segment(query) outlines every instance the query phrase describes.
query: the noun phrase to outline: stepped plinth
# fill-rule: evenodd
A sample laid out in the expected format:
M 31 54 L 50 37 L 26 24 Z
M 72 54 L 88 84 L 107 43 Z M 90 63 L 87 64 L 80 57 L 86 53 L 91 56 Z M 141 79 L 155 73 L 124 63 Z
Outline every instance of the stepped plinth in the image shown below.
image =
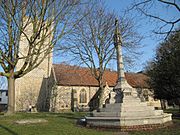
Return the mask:
M 102 108 L 98 111 L 99 112 L 95 111 L 92 112 L 90 117 L 86 117 L 87 123 L 88 126 L 92 127 L 96 127 L 101 128 L 99 127 L 106 128 L 117 128 L 122 130 L 122 131 L 151 129 L 157 128 L 161 128 L 165 126 L 170 123 L 172 119 L 171 114 L 164 113 L 163 110 L 155 110 L 154 106 L 150 106 L 145 102 L 141 102 L 140 98 L 137 96 L 137 92 L 130 85 L 125 82 L 122 88 L 124 89 L 124 96 L 119 96 L 119 92 L 111 92 L 110 96 L 111 94 L 110 104 L 106 104 L 104 108 Z M 118 97 L 123 97 L 122 101 L 120 104 Z M 127 87 L 128 85 L 128 89 L 126 89 Z
M 121 47 L 122 41 L 120 34 L 117 19 L 115 24 L 116 26 L 114 37 L 114 42 L 117 53 L 117 63 L 118 75 L 118 79 L 117 83 L 112 92 L 110 92 L 110 97 L 109 104 L 105 104 L 105 108 L 100 108 L 98 112 L 97 111 L 93 111 L 89 117 L 85 117 L 87 122 L 87 125 L 92 127 L 117 128 L 118 128 L 122 130 L 130 130 L 149 129 L 163 127 L 172 120 L 171 114 L 163 113 L 163 110 L 157 110 L 152 106 L 148 106 L 146 102 L 140 102 L 142 101 L 138 98 L 136 89 L 132 88 L 127 82 L 125 78 Z
M 131 96 L 126 96 L 126 99 L 121 103 L 108 104 L 103 108 L 101 108 L 99 112 L 95 111 L 90 114 L 93 116 L 87 117 L 86 118 L 88 126 L 97 127 L 114 128 L 118 128 L 124 130 L 126 129 L 129 130 L 145 129 L 150 128 L 148 129 L 162 127 L 167 123 L 171 121 L 171 114 L 163 113 L 163 110 L 155 110 L 153 106 L 148 106 L 146 102 L 141 102 L 139 98 Z

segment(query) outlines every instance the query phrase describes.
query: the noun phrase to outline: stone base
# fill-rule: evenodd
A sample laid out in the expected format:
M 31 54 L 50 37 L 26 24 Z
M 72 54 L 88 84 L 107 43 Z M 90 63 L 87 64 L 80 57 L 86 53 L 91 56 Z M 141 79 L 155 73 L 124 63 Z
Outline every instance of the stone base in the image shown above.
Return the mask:
M 105 108 L 101 108 L 99 112 L 93 111 L 90 117 L 85 117 L 87 122 L 87 125 L 91 127 L 104 127 L 109 128 L 107 127 L 114 128 L 118 128 L 124 130 L 133 130 L 138 128 L 141 129 L 145 128 L 150 129 L 154 127 L 164 127 L 165 123 L 173 121 L 172 120 L 172 114 L 163 113 L 163 110 L 155 110 L 153 106 L 148 106 L 146 102 L 141 102 L 140 99 L 132 96 L 127 96 L 123 99 L 123 103 L 106 104 Z
M 114 126 L 114 127 L 131 126 L 147 125 L 162 124 L 166 123 L 167 122 L 171 121 L 171 114 L 163 114 L 163 115 L 147 117 L 126 117 L 128 118 L 123 117 L 119 118 L 121 117 L 85 117 L 87 122 L 87 124 L 91 125 L 92 126 L 105 127 L 103 126 L 107 127 L 109 126 L 110 127 Z
M 91 124 L 87 124 L 86 127 L 95 128 L 105 130 L 103 129 L 110 130 L 116 130 L 124 132 L 129 131 L 140 131 L 145 130 L 143 131 L 148 130 L 159 129 L 167 127 L 172 125 L 174 123 L 171 121 L 169 122 L 168 122 L 161 124 L 149 124 L 141 125 L 125 126 L 109 126 L 111 125 L 107 126 L 108 125 L 104 126 L 106 125 L 96 126 Z

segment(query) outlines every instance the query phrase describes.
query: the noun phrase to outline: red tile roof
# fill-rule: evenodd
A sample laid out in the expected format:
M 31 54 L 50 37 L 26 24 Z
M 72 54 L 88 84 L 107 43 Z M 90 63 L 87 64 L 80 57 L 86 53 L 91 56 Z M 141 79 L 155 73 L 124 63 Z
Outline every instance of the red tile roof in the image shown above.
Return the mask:
M 94 86 L 98 87 L 98 82 L 92 75 L 89 69 L 87 68 L 80 67 L 61 64 L 54 64 L 53 67 L 54 67 L 55 75 L 57 82 L 58 85 L 67 86 Z M 126 76 L 127 81 L 132 87 L 137 88 L 149 88 L 149 87 L 146 81 L 148 80 L 148 78 L 145 74 L 141 73 L 125 73 L 125 78 Z M 110 87 L 111 87 L 115 86 L 117 79 L 117 72 L 108 70 L 107 69 L 104 73 L 103 78 L 104 85 L 107 82 Z

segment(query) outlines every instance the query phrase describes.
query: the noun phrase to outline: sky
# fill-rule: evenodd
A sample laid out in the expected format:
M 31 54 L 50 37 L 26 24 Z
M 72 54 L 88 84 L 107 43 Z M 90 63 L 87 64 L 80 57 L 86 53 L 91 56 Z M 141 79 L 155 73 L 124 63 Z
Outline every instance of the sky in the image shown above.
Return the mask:
M 145 40 L 144 38 L 142 45 L 146 46 L 139 50 L 144 52 L 143 56 L 134 63 L 133 67 L 129 68 L 130 69 L 125 68 L 125 70 L 131 71 L 133 72 L 137 72 L 143 70 L 143 67 L 146 62 L 146 60 L 148 60 L 152 58 L 154 54 L 153 51 L 155 42 L 154 41 L 147 38 Z M 132 1 L 133 0 L 105 0 L 105 4 L 106 4 L 108 10 L 113 11 L 113 10 L 115 11 L 117 15 L 122 15 L 124 8 L 125 10 L 127 6 L 129 6 Z M 53 58 L 54 63 L 59 63 L 63 62 L 74 65 L 75 64 L 73 61 L 69 60 L 67 60 L 67 57 L 59 56 L 57 55 L 56 57 L 54 54 L 54 60 Z M 143 27 L 142 26 L 139 30 L 138 28 L 139 33 L 143 34 L 141 35 L 146 35 L 148 32 L 147 28 Z M 116 70 L 117 66 L 116 61 L 112 61 L 108 66 L 110 66 L 107 68 L 110 68 L 114 70 Z M 147 42 L 148 44 L 148 45 L 146 44 Z M 83 66 L 82 64 L 81 66 Z
M 155 27 L 157 27 L 153 21 L 141 16 L 141 18 L 137 12 L 130 12 L 130 16 L 137 17 L 135 20 L 135 21 L 139 27 L 137 29 L 138 33 L 139 33 L 144 36 L 144 37 L 141 43 L 143 47 L 138 50 L 139 51 L 144 53 L 138 57 L 133 66 L 124 69 L 127 71 L 132 72 L 138 72 L 144 70 L 145 64 L 146 66 L 147 61 L 151 61 L 155 55 L 156 50 L 157 46 L 161 41 L 159 37 L 158 39 L 152 32 L 152 29 L 153 31 Z M 113 11 L 118 15 L 122 15 L 124 10 L 131 5 L 134 0 L 104 0 L 108 10 Z M 178 17 L 176 16 L 180 14 L 175 11 L 176 10 L 170 10 L 170 11 L 161 7 L 162 3 L 161 5 L 156 5 L 154 6 L 156 7 L 151 10 L 154 15 L 155 12 L 156 16 L 158 14 L 163 17 L 165 18 Z M 58 57 L 54 57 L 54 63 L 58 63 L 66 61 L 66 56 L 65 58 L 61 57 L 61 59 L 58 55 Z M 109 64 L 109 68 L 116 70 L 117 65 L 115 61 L 113 61 L 113 62 Z M 71 61 L 70 64 L 74 65 L 73 61 L 72 63 Z
M 136 62 L 134 66 L 130 70 L 130 71 L 137 72 L 143 70 L 144 67 L 147 62 L 148 61 L 152 60 L 155 55 L 155 52 L 157 45 L 161 42 L 160 39 L 152 35 L 152 30 L 154 29 L 155 25 L 155 24 L 148 19 L 145 19 L 145 17 L 142 21 L 140 18 L 137 18 L 137 23 L 141 26 L 137 28 L 138 32 L 145 37 L 142 42 L 142 44 L 144 47 L 139 51 L 143 51 L 143 53 Z M 126 8 L 130 6 L 133 1 L 134 0 L 106 0 L 106 4 L 109 9 L 109 10 L 113 10 L 119 15 L 121 15 Z M 179 14 L 177 11 L 171 8 L 170 10 L 164 8 L 167 8 L 165 7 L 161 7 L 160 5 L 156 5 L 156 6 L 153 10 L 152 8 L 152 13 L 158 14 L 164 18 L 176 18 Z M 134 16 L 138 16 L 138 14 L 136 12 L 132 13 L 132 12 L 130 13 Z M 179 3 L 180 5 L 180 0 Z
M 143 53 L 134 64 L 136 64 L 132 67 L 134 68 L 128 69 L 133 72 L 137 72 L 143 70 L 143 68 L 148 60 L 150 60 L 154 57 L 155 53 L 155 49 L 157 44 L 155 40 L 154 40 L 149 37 L 147 37 L 142 40 L 142 44 L 144 47 L 139 50 L 143 52 Z M 123 14 L 123 11 L 128 7 L 129 7 L 132 2 L 132 0 L 106 0 L 106 4 L 109 9 L 109 10 L 113 10 L 119 15 Z M 140 35 L 147 36 L 150 34 L 150 29 L 151 29 L 148 24 L 148 26 L 146 25 L 142 25 L 146 22 L 142 21 L 140 22 L 136 22 L 139 23 L 141 25 L 137 30 L 137 31 L 142 34 Z
M 142 46 L 143 45 L 145 46 L 139 50 L 144 52 L 139 58 L 136 62 L 133 68 L 127 69 L 126 70 L 134 72 L 137 72 L 143 70 L 143 68 L 147 62 L 147 61 L 152 60 L 155 55 L 155 52 L 156 48 L 160 41 L 153 36 L 152 35 L 151 31 L 154 27 L 154 24 L 150 21 L 148 19 L 144 20 L 137 18 L 136 20 L 139 25 L 140 23 L 140 27 L 137 28 L 137 30 L 140 34 L 145 36 L 145 37 L 142 42 Z M 122 15 L 123 11 L 135 0 L 104 0 L 109 10 L 114 10 L 118 15 Z M 165 18 L 176 17 L 180 14 L 175 10 L 171 10 L 170 12 L 167 10 L 162 9 L 158 4 L 156 8 L 151 11 L 154 13 L 159 14 Z M 54 63 L 58 63 L 62 62 L 67 58 L 64 58 L 54 57 Z M 133 16 L 137 16 L 137 13 L 132 13 Z M 116 68 L 116 63 L 113 63 L 113 67 Z M 1 67 L 0 66 L 0 71 L 2 71 Z M 180 0 L 179 3 L 177 4 L 180 4 Z

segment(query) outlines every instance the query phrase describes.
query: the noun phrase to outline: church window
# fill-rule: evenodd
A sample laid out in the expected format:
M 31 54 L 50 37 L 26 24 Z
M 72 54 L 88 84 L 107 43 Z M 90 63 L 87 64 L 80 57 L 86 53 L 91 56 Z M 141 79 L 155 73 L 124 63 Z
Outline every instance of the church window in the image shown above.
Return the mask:
M 82 89 L 80 92 L 80 103 L 86 103 L 87 101 L 87 94 L 85 89 Z

